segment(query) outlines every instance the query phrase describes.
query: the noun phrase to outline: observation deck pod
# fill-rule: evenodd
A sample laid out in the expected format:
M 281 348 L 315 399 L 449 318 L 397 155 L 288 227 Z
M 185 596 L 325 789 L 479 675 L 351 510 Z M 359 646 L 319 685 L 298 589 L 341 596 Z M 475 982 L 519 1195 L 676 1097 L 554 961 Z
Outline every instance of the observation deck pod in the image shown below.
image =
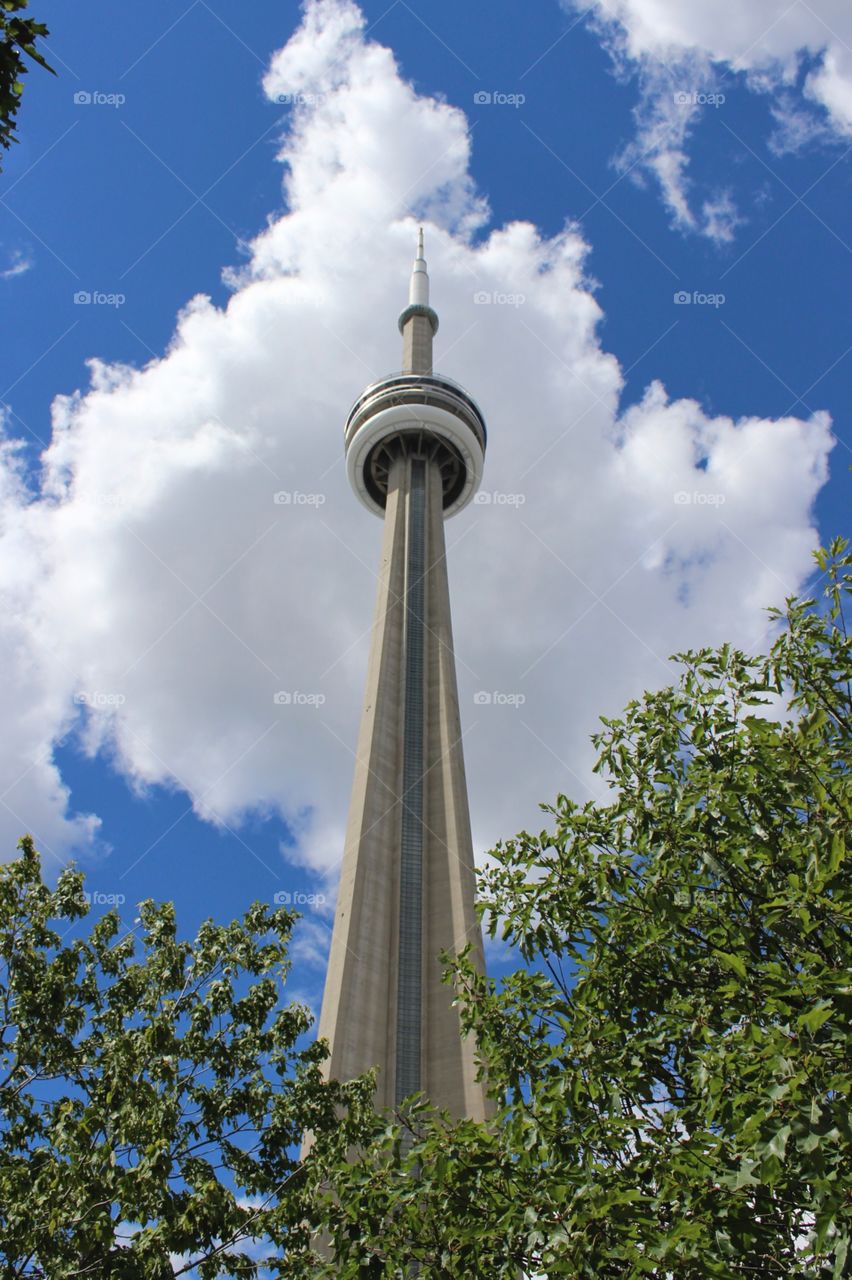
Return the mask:
M 349 412 L 344 431 L 347 467 L 350 484 L 363 504 L 376 515 L 384 516 L 390 470 L 395 459 L 405 455 L 436 461 L 442 476 L 444 519 L 462 510 L 471 501 L 481 482 L 487 436 L 484 418 L 477 404 L 459 384 L 442 375 L 405 372 L 390 375 L 368 386 Z

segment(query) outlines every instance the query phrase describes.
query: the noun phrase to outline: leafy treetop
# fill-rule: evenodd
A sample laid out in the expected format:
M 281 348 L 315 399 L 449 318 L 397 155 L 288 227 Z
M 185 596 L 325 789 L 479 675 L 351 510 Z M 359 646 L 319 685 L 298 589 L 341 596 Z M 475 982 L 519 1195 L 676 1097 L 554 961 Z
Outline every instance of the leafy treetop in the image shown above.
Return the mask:
M 398 1125 L 377 1127 L 361 1161 L 329 1169 L 327 1208 L 338 1256 L 328 1275 L 403 1277 L 411 1258 L 430 1276 L 611 1278 L 839 1280 L 848 1273 L 852 1220 L 850 1092 L 852 1085 L 852 894 L 850 888 L 852 653 L 842 607 L 852 585 L 852 559 L 840 539 L 816 557 L 827 582 L 825 603 L 790 599 L 769 656 L 750 656 L 729 646 L 679 655 L 679 683 L 633 702 L 598 734 L 599 764 L 613 788 L 610 802 L 579 805 L 562 795 L 550 809 L 551 830 L 521 834 L 496 849 L 496 864 L 480 878 L 488 928 L 516 946 L 529 964 L 500 986 L 476 974 L 465 959 L 450 966 L 502 1111 L 489 1127 L 433 1117 L 422 1100 L 405 1121 L 416 1138 L 408 1153 Z

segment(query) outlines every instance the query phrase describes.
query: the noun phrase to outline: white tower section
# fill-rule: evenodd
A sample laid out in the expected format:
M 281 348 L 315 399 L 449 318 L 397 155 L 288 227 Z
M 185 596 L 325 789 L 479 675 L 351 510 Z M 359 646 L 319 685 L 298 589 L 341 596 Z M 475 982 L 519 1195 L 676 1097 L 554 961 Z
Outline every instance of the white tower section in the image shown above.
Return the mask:
M 351 410 L 344 432 L 349 482 L 364 505 L 384 520 L 378 595 L 344 855 L 319 1032 L 330 1041 L 329 1077 L 344 1080 L 378 1066 L 377 1106 L 392 1109 L 417 1090 L 458 1117 L 484 1118 L 492 1111 L 482 1082 L 478 1080 L 473 1039 L 462 1035 L 452 989 L 441 982 L 440 951 L 457 953 L 470 944 L 475 962 L 483 966 L 481 934 L 474 907 L 475 879 L 463 758 L 444 541 L 444 521 L 470 502 L 481 479 L 486 441 L 484 418 L 472 398 L 456 383 L 432 372 L 432 343 L 439 321 L 429 302 L 429 284 L 421 230 L 407 304 L 402 314 L 403 370 L 368 387 Z

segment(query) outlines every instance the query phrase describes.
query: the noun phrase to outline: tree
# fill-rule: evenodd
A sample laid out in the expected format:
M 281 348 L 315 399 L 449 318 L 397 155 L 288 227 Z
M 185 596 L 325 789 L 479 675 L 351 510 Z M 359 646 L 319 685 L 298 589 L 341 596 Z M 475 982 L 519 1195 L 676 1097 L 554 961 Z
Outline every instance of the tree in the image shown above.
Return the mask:
M 49 34 L 47 27 L 31 18 L 16 16 L 28 7 L 28 0 L 0 0 L 0 145 L 7 150 L 16 140 L 16 117 L 23 91 L 22 76 L 26 74 L 28 69 L 22 54 L 36 62 L 47 70 L 54 72 L 36 46 L 37 39 L 45 37 Z
M 430 1276 L 633 1278 L 834 1277 L 849 1275 L 852 1041 L 852 896 L 850 892 L 852 653 L 841 606 L 852 585 L 846 543 L 839 541 L 816 558 L 828 581 L 823 610 L 812 600 L 790 600 L 769 656 L 751 657 L 730 647 L 682 654 L 678 684 L 633 702 L 597 736 L 598 768 L 612 784 L 610 803 L 578 805 L 562 795 L 549 810 L 553 829 L 517 837 L 497 848 L 495 865 L 480 878 L 488 927 L 518 947 L 528 966 L 498 987 L 463 963 L 452 970 L 503 1110 L 490 1127 L 431 1117 L 422 1100 L 405 1120 L 416 1138 L 408 1156 L 398 1125 L 376 1130 L 362 1160 L 329 1172 L 327 1212 L 338 1250 L 337 1277 L 405 1276 L 408 1258 Z
M 193 944 L 177 940 L 173 907 L 146 902 L 140 905 L 141 958 L 134 931 L 124 932 L 114 911 L 100 917 L 87 937 L 72 937 L 88 909 L 80 872 L 65 870 L 52 891 L 42 881 L 39 857 L 27 836 L 18 859 L 0 868 L 0 1268 L 4 1277 L 86 1277 L 154 1280 L 185 1274 L 254 1276 L 261 1256 L 265 1275 L 309 1275 L 310 1161 L 300 1163 L 296 1147 L 307 1127 L 317 1135 L 317 1152 L 353 1141 L 350 1119 L 371 1097 L 371 1084 L 326 1085 L 320 1076 L 321 1044 L 298 1050 L 295 1042 L 311 1023 L 303 1005 L 278 1007 L 293 913 L 255 904 L 241 920 L 227 925 L 203 924 Z

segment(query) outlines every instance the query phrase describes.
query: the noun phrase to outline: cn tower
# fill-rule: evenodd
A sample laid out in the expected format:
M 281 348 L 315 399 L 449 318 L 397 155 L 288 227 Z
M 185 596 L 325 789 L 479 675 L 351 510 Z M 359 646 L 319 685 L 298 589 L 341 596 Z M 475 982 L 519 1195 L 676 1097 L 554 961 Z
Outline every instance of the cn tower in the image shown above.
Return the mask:
M 328 1076 L 342 1081 L 378 1067 L 376 1107 L 393 1110 L 411 1094 L 422 1090 L 433 1104 L 460 1118 L 485 1119 L 491 1110 L 483 1081 L 478 1080 L 473 1037 L 463 1036 L 451 986 L 442 983 L 441 951 L 456 954 L 469 945 L 476 965 L 483 967 L 482 939 L 474 907 L 475 875 L 463 758 L 443 523 L 470 503 L 481 480 L 487 434 L 482 413 L 465 389 L 432 369 L 432 348 L 439 321 L 431 305 L 421 229 L 408 302 L 398 320 L 403 342 L 402 370 L 368 386 L 352 408 L 344 429 L 349 482 L 365 507 L 384 521 L 378 593 L 350 809 L 319 1033 L 329 1041 Z

